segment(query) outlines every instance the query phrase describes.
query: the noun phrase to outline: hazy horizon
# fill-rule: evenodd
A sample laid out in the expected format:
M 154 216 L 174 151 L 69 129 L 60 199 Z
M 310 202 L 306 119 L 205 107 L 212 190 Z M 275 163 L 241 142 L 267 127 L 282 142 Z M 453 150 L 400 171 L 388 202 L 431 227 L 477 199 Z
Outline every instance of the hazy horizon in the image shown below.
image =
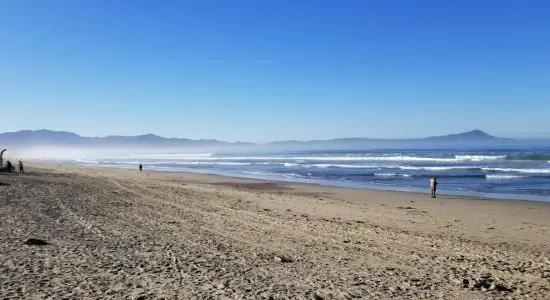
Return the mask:
M 153 135 L 165 138 L 187 139 L 196 140 L 214 140 L 234 143 L 239 142 L 260 144 L 283 141 L 301 141 L 303 142 L 321 140 L 344 139 L 360 138 L 367 139 L 394 140 L 405 139 L 419 139 L 463 133 L 478 130 L 498 138 L 522 139 L 531 140 L 545 140 L 550 139 L 550 133 L 547 135 L 541 135 L 529 134 L 517 136 L 509 135 L 495 135 L 483 129 L 471 129 L 459 132 L 437 132 L 431 135 L 423 136 L 416 134 L 404 135 L 400 137 L 382 136 L 369 136 L 365 135 L 361 136 L 336 136 L 319 139 L 283 139 L 277 140 L 269 139 L 269 135 L 258 141 L 248 140 L 228 140 L 223 138 L 211 138 L 203 137 L 191 138 L 184 134 L 172 136 L 167 136 L 153 132 L 144 132 L 132 134 L 125 134 L 109 133 L 107 132 L 103 135 L 86 135 L 75 131 L 64 129 L 54 129 L 44 128 L 26 129 L 19 129 L 0 132 L 0 134 L 5 133 L 10 133 L 24 131 L 43 131 L 64 132 L 73 133 L 86 138 L 101 138 L 117 136 L 126 137 Z
M 317 140 L 298 140 L 294 139 L 286 140 L 268 140 L 260 142 L 239 140 L 235 141 L 231 141 L 220 139 L 206 139 L 202 138 L 196 139 L 190 139 L 194 141 L 204 140 L 205 141 L 215 141 L 232 143 L 267 144 L 281 142 L 302 142 L 325 141 L 337 140 L 356 139 L 367 139 L 384 141 L 385 140 L 389 141 L 396 140 L 418 140 L 437 137 L 441 137 L 474 133 L 485 134 L 492 137 L 506 139 L 544 140 L 549 138 L 531 138 L 533 139 L 519 137 L 497 136 L 494 135 L 481 129 L 473 129 L 463 132 L 455 132 L 443 133 L 431 136 L 415 136 L 399 138 L 363 136 L 343 136 Z M 93 135 L 95 136 L 88 136 L 69 130 L 34 129 L 22 129 L 17 131 L 5 132 L 0 132 L 0 135 L 5 134 L 21 133 L 30 132 L 34 134 L 45 133 L 43 134 L 57 133 L 75 134 L 82 138 L 91 139 L 120 138 L 155 136 L 165 139 L 189 139 L 188 137 L 184 136 L 164 136 L 151 132 L 133 135 L 124 135 L 110 134 L 103 136 Z
M 6 135 L 0 132 L 0 147 L 9 149 L 8 155 L 28 159 L 55 159 L 59 160 L 74 159 L 91 156 L 107 156 L 124 157 L 134 154 L 153 154 L 162 156 L 174 154 L 232 154 L 245 153 L 249 154 L 306 152 L 310 151 L 330 153 L 336 151 L 366 152 L 387 149 L 402 150 L 421 149 L 444 150 L 459 149 L 463 151 L 482 150 L 525 149 L 530 148 L 534 151 L 548 151 L 550 140 L 519 140 L 496 137 L 479 130 L 474 130 L 468 132 L 414 139 L 382 139 L 360 138 L 346 138 L 310 141 L 275 141 L 267 143 L 229 143 L 217 140 L 191 140 L 181 139 L 175 140 L 163 137 L 133 136 L 87 137 L 79 136 L 75 139 L 72 132 L 37 131 L 33 132 L 24 131 Z

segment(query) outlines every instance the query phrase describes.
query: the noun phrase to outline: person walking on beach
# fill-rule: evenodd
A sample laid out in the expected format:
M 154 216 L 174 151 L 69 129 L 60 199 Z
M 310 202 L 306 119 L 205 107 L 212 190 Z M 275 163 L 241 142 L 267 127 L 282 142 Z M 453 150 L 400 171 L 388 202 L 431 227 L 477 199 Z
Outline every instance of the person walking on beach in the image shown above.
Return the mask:
M 143 167 L 141 163 L 139 166 L 139 171 L 141 172 Z
M 10 174 L 13 170 L 14 169 L 12 164 L 11 161 L 8 160 L 6 164 L 7 173 L 8 172 L 10 172 Z
M 431 198 L 436 198 L 436 192 L 437 184 L 437 179 L 434 175 L 431 179 L 430 177 L 430 182 Z
M 24 166 L 22 161 L 20 160 L 18 161 L 19 173 L 24 173 Z

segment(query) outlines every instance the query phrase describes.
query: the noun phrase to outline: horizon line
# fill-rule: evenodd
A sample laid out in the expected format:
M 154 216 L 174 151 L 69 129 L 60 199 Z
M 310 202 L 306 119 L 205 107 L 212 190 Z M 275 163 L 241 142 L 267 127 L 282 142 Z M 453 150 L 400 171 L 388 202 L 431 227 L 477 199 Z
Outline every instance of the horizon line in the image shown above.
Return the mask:
M 0 132 L 0 135 L 7 134 L 14 134 L 24 132 L 41 132 L 64 133 L 77 135 L 79 137 L 84 138 L 99 139 L 113 137 L 127 138 L 132 137 L 140 137 L 151 136 L 166 139 L 174 139 L 196 141 L 213 141 L 229 143 L 265 144 L 291 142 L 300 142 L 305 143 L 312 142 L 327 141 L 351 139 L 380 140 L 412 140 L 425 139 L 458 135 L 477 132 L 486 135 L 491 138 L 502 139 L 514 139 L 512 138 L 506 138 L 494 136 L 480 129 L 474 129 L 466 131 L 451 133 L 444 133 L 436 135 L 432 135 L 423 137 L 390 138 L 376 137 L 362 137 L 358 136 L 350 137 L 335 137 L 324 139 L 316 139 L 304 140 L 296 139 L 276 140 L 265 142 L 257 142 L 239 141 L 239 140 L 231 142 L 214 138 L 203 138 L 193 139 L 185 137 L 169 137 L 163 136 L 149 132 L 147 133 L 132 135 L 111 134 L 103 136 L 85 136 L 73 131 L 63 130 L 54 130 L 44 128 L 40 129 L 23 129 L 16 131 Z

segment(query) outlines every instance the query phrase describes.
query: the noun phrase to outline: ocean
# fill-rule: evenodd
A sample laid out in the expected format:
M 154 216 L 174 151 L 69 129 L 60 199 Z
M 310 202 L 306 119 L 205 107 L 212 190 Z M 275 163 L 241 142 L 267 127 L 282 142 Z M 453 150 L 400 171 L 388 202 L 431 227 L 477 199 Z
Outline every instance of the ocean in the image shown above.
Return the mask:
M 111 157 L 84 157 L 75 161 L 77 164 L 129 168 L 136 168 L 141 162 L 146 170 L 208 173 L 240 177 L 320 184 L 345 187 L 378 189 L 399 191 L 428 192 L 429 177 L 438 176 L 438 189 L 442 194 L 494 198 L 550 201 L 550 147 L 533 149 L 480 149 L 464 150 L 442 149 L 412 149 L 402 150 L 396 149 L 353 151 L 311 151 L 250 154 L 204 153 L 133 153 Z

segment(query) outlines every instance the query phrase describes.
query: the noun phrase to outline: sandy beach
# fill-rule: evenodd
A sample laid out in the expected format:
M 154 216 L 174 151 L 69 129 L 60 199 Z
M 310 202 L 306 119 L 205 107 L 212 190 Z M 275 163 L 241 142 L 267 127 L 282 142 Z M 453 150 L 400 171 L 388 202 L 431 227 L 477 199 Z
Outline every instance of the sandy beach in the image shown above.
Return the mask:
M 421 299 L 550 299 L 550 203 L 478 199 L 444 196 L 434 199 L 422 194 L 351 189 L 250 180 L 198 174 L 140 172 L 133 170 L 50 165 L 28 166 L 28 174 L 0 174 L 0 294 L 9 299 Z M 43 240 L 47 245 L 35 245 Z

